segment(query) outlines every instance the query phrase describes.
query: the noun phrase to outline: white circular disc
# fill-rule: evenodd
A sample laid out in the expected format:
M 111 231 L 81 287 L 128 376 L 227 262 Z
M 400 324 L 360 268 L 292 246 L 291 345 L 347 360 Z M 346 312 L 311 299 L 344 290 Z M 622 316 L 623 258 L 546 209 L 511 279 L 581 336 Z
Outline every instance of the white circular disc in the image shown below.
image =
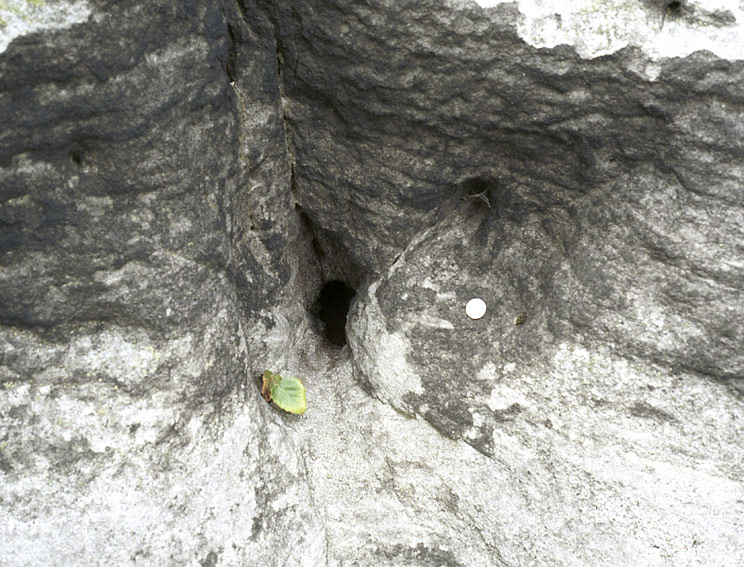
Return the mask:
M 477 298 L 473 298 L 467 303 L 466 308 L 466 315 L 472 319 L 479 319 L 483 317 L 486 312 L 486 306 L 485 302 L 481 299 Z

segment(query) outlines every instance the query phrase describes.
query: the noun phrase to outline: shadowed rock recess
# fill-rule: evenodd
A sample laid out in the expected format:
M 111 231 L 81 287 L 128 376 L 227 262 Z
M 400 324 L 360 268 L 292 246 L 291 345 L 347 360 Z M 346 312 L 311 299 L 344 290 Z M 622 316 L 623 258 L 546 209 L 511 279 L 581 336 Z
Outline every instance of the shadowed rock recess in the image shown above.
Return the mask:
M 457 0 L 49 0 L 0 2 L 0 543 L 2 567 L 146 565 L 231 566 L 740 566 L 744 564 L 744 50 L 739 46 L 744 6 L 711 7 L 701 2 L 556 2 L 554 14 L 536 14 L 536 3 Z M 257 383 L 265 368 L 303 379 L 309 408 L 303 417 L 287 415 L 263 400 Z M 684 44 L 708 38 L 708 50 L 670 55 L 658 47 L 664 39 Z M 488 305 L 484 318 L 470 320 L 464 305 L 477 296 Z

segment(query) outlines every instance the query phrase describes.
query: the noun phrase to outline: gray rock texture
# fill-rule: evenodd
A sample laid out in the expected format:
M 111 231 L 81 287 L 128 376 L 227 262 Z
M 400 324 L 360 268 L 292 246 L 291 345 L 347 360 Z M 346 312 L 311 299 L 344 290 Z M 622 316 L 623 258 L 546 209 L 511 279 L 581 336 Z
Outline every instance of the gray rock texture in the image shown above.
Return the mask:
M 741 566 L 744 559 L 744 51 L 737 47 L 744 7 L 643 1 L 558 3 L 548 15 L 533 3 L 456 0 L 245 0 L 20 2 L 1 3 L 0 82 L 0 531 L 0 565 L 387 566 Z M 305 380 L 309 408 L 302 418 L 282 413 L 262 400 L 256 379 L 265 368 Z M 324 329 L 337 328 L 346 307 L 318 303 L 321 286 L 337 279 L 356 289 L 346 327 L 348 345 L 339 349 L 324 337 Z M 706 42 L 710 51 L 667 51 L 679 38 Z M 464 305 L 476 296 L 488 304 L 483 319 L 469 320 Z
M 295 565 L 317 565 L 322 559 L 322 520 L 311 502 L 304 462 L 292 440 L 282 433 L 281 419 L 257 395 L 247 377 L 265 366 L 273 329 L 287 342 L 286 324 L 276 320 L 293 272 L 284 252 L 291 237 L 290 174 L 277 88 L 276 53 L 272 34 L 255 31 L 267 22 L 257 17 L 251 20 L 217 2 L 100 2 L 90 19 L 71 28 L 16 38 L 0 57 L 1 172 L 0 365 L 2 389 L 0 397 L 0 565 L 280 565 L 288 554 L 285 534 L 290 531 L 301 556 Z M 233 48 L 239 37 L 252 58 L 244 62 Z

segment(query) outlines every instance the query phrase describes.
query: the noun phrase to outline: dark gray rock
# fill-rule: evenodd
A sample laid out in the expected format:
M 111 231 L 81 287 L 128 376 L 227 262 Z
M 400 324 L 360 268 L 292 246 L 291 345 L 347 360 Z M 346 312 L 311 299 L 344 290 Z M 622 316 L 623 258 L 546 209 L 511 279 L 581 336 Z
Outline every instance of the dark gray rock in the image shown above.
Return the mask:
M 739 565 L 744 562 L 743 333 L 744 203 L 741 130 L 742 59 L 680 49 L 683 58 L 659 58 L 647 44 L 653 34 L 708 34 L 713 44 L 736 28 L 741 8 L 719 13 L 692 0 L 675 12 L 645 0 L 597 4 L 583 16 L 558 3 L 546 17 L 513 2 L 485 9 L 470 1 L 210 0 L 60 3 L 56 13 L 32 3 L 16 9 L 0 51 L 0 482 L 0 563 L 13 566 L 62 565 L 469 565 Z M 309 411 L 301 418 L 284 415 L 261 399 L 255 379 L 266 368 L 305 379 Z M 346 331 L 349 345 L 339 349 L 321 335 L 342 343 L 343 306 L 317 294 L 332 279 L 356 288 Z M 603 21 L 629 48 L 618 51 L 592 36 Z M 537 33 L 562 20 L 575 49 Z M 483 319 L 469 320 L 464 305 L 475 296 L 488 304 Z
M 377 276 L 425 229 L 431 239 L 456 224 L 473 235 L 467 241 L 447 239 L 450 250 L 435 253 L 436 261 L 450 264 L 453 275 L 491 290 L 496 308 L 513 319 L 522 311 L 545 326 L 536 341 L 587 334 L 617 346 L 621 352 L 646 357 L 725 380 L 742 377 L 744 330 L 732 311 L 742 308 L 742 204 L 740 115 L 735 109 L 742 96 L 743 64 L 700 53 L 686 59 L 665 61 L 656 82 L 633 70 L 644 65 L 642 52 L 629 50 L 598 59 L 582 60 L 571 49 L 537 50 L 516 38 L 511 5 L 488 17 L 476 7 L 457 10 L 440 3 L 395 3 L 370 15 L 368 7 L 328 1 L 312 6 L 296 3 L 278 18 L 284 23 L 286 111 L 295 155 L 296 197 L 311 219 L 342 242 L 354 266 Z M 447 266 L 436 265 L 431 274 L 436 279 Z M 516 245 L 531 253 L 507 252 Z M 497 341 L 513 351 L 508 339 Z
M 0 209 L 0 509 L 0 562 L 4 565 L 178 565 L 317 564 L 322 554 L 322 521 L 311 506 L 304 462 L 291 440 L 281 433 L 281 420 L 259 397 L 251 378 L 268 363 L 265 343 L 285 328 L 276 318 L 289 300 L 279 297 L 293 273 L 284 249 L 294 236 L 290 203 L 290 171 L 278 96 L 276 49 L 265 18 L 212 2 L 99 2 L 88 20 L 70 28 L 20 36 L 0 55 L 0 185 L 3 194 Z M 292 531 L 296 560 L 289 560 L 285 533 Z M 236 52 L 236 41 L 252 56 L 247 60 Z
M 718 542 L 707 549 L 719 561 L 735 564 L 742 555 L 719 540 L 721 530 L 737 541 L 738 520 L 710 531 L 722 510 L 742 510 L 740 496 L 744 457 L 739 441 L 743 412 L 742 241 L 741 105 L 744 64 L 701 52 L 684 59 L 654 60 L 638 47 L 587 61 L 567 47 L 539 50 L 519 40 L 513 4 L 486 13 L 470 5 L 386 2 L 385 8 L 329 1 L 296 3 L 276 12 L 282 34 L 285 110 L 295 162 L 295 196 L 318 232 L 334 244 L 325 251 L 332 256 L 341 247 L 349 281 L 361 275 L 367 284 L 350 317 L 349 342 L 358 377 L 374 395 L 409 415 L 421 417 L 449 438 L 464 441 L 509 471 L 513 489 L 527 491 L 525 509 L 543 502 L 550 508 L 519 541 L 550 541 L 556 521 L 583 534 L 574 545 L 569 530 L 533 556 L 537 564 L 570 562 L 584 564 L 642 562 L 659 547 L 671 562 L 695 565 L 698 552 L 676 542 L 679 527 Z M 698 513 L 690 524 L 689 492 L 657 492 L 663 469 L 690 483 L 704 468 L 710 475 L 702 498 L 691 497 Z M 482 297 L 489 307 L 485 319 L 469 321 L 463 308 L 471 297 Z M 621 535 L 642 516 L 644 526 L 669 524 L 671 532 Z M 593 546 L 615 548 L 636 546 L 637 551 L 600 558 L 589 551 Z M 630 493 L 655 504 L 630 514 L 624 508 Z M 503 531 L 498 548 L 509 557 L 519 557 Z M 708 506 L 712 489 L 726 502 L 721 508 Z M 731 497 L 717 491 L 718 481 L 730 487 Z M 514 562 L 528 564 L 531 551 Z M 658 66 L 655 80 L 646 70 Z

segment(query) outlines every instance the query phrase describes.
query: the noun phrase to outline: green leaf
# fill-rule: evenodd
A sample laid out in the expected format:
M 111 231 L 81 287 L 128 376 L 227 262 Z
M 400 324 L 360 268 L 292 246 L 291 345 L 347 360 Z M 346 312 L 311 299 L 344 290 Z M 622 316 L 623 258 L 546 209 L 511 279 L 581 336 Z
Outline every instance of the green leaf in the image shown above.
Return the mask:
M 273 400 L 281 409 L 291 413 L 300 415 L 304 413 L 307 407 L 305 387 L 299 379 L 291 377 L 287 377 L 283 378 L 276 374 L 271 377 L 270 393 Z

